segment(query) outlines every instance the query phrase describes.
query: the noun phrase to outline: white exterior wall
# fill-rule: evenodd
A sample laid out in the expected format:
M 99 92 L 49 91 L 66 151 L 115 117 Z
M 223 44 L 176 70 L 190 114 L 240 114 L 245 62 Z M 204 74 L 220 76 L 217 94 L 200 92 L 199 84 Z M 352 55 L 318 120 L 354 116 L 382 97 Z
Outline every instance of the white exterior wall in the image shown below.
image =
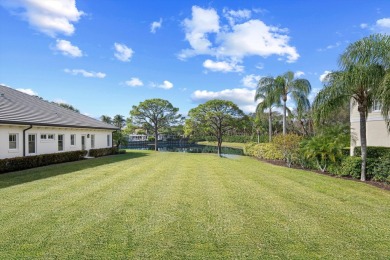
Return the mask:
M 367 146 L 379 146 L 390 147 L 390 135 L 387 129 L 385 121 L 380 111 L 374 111 L 370 113 L 369 112 L 367 117 L 366 128 Z M 357 106 L 351 107 L 351 114 L 350 118 L 351 124 L 351 155 L 353 155 L 353 151 L 355 146 L 361 146 L 360 135 L 360 116 L 357 110 Z
M 95 149 L 112 147 L 112 131 L 110 130 L 68 128 L 64 128 L 42 127 L 34 126 L 25 132 L 25 142 L 26 156 L 70 151 L 78 150 L 82 150 L 81 140 L 83 135 L 85 138 L 85 149 L 87 150 L 91 149 L 91 135 L 95 135 Z M 6 158 L 19 157 L 23 156 L 23 130 L 28 128 L 30 126 L 0 125 L 0 159 Z M 29 154 L 28 137 L 29 134 L 34 134 L 36 137 L 36 154 Z M 13 150 L 9 150 L 9 135 L 14 133 L 17 134 L 17 149 Z M 64 135 L 63 146 L 63 151 L 58 151 L 58 135 L 62 135 Z M 54 140 L 41 140 L 41 134 L 54 134 Z M 75 145 L 71 145 L 71 135 L 75 133 Z M 109 136 L 109 143 L 107 143 L 107 136 Z

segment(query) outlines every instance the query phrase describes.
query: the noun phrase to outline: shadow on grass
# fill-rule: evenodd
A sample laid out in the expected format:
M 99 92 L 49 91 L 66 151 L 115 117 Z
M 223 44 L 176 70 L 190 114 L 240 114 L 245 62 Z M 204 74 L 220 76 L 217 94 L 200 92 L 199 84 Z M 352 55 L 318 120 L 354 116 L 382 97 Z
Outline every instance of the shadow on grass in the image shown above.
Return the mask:
M 79 161 L 56 164 L 19 171 L 0 174 L 0 189 L 9 187 L 34 181 L 52 177 L 64 174 L 72 173 L 78 171 L 86 169 L 119 162 L 146 156 L 150 155 L 148 153 L 131 151 L 125 154 L 122 154 L 91 159 L 87 159 Z

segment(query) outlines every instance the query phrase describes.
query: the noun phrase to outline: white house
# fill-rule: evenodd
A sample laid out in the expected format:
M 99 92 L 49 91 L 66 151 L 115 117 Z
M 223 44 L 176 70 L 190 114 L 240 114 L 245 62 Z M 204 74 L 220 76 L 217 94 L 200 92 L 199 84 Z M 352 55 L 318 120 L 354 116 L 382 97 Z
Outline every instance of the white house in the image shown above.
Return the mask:
M 368 113 L 366 127 L 367 146 L 377 146 L 390 147 L 390 134 L 387 128 L 386 123 L 381 113 L 381 107 L 379 102 L 374 102 L 371 112 Z M 350 119 L 351 125 L 351 155 L 353 155 L 353 151 L 356 146 L 361 146 L 360 137 L 360 118 L 359 113 L 357 109 L 357 105 L 351 107 Z
M 0 159 L 52 153 L 79 150 L 85 150 L 112 147 L 112 133 L 119 128 L 113 126 L 49 102 L 35 96 L 31 96 L 11 88 L 0 85 Z

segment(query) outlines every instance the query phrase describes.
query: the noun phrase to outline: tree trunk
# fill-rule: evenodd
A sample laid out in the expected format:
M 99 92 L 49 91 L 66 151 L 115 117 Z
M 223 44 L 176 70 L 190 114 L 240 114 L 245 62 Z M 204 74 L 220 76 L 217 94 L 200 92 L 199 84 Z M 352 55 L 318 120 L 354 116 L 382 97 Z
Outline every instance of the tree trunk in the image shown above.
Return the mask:
M 158 129 L 156 128 L 154 129 L 155 135 L 155 151 L 158 151 Z
M 366 181 L 366 170 L 367 152 L 367 148 L 366 129 L 366 114 L 364 110 L 365 109 L 359 108 L 360 120 L 360 130 L 361 150 L 361 157 L 362 161 L 361 170 L 361 176 L 360 180 L 362 181 Z
M 217 143 L 218 147 L 218 156 L 221 157 L 222 155 L 222 151 L 221 147 L 222 143 L 222 138 L 218 137 L 217 140 L 218 145 Z
M 269 142 L 273 141 L 272 140 L 272 110 L 273 109 L 269 108 Z
M 283 135 L 286 135 L 286 105 L 287 97 L 283 97 Z

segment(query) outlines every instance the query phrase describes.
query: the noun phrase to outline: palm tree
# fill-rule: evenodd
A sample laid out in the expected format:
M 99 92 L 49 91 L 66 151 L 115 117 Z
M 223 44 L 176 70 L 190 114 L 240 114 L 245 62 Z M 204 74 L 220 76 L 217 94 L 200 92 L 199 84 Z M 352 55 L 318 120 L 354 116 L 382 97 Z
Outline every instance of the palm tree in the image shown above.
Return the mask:
M 100 118 L 101 121 L 107 123 L 108 124 L 112 124 L 112 120 L 110 116 L 104 115 L 103 114 Z
M 126 121 L 124 118 L 124 116 L 118 114 L 116 115 L 115 115 L 112 121 L 112 123 L 116 126 L 121 129 L 124 125 L 124 124 Z
M 274 90 L 278 88 L 275 86 L 277 83 L 273 77 L 264 77 L 260 79 L 260 80 L 257 87 L 254 100 L 256 101 L 261 100 L 256 109 L 256 113 L 262 112 L 267 109 L 268 109 L 269 138 L 269 142 L 271 142 L 272 138 L 272 111 L 273 107 L 280 107 L 280 98 Z
M 297 105 L 297 109 L 301 110 L 305 109 L 310 106 L 308 99 L 308 96 L 311 90 L 311 83 L 306 79 L 297 78 L 299 79 L 294 79 L 294 74 L 291 70 L 282 75 L 278 76 L 275 80 L 276 82 L 275 86 L 278 87 L 273 90 L 279 95 L 283 102 L 283 135 L 287 134 L 286 133 L 286 118 L 287 110 L 286 103 L 289 95 Z
M 319 93 L 315 99 L 313 105 L 315 112 L 315 118 L 317 123 L 332 112 L 350 102 L 354 105 L 357 105 L 360 118 L 360 129 L 361 151 L 362 164 L 361 169 L 361 181 L 366 181 L 366 175 L 367 142 L 366 137 L 366 116 L 375 99 L 381 100 L 387 105 L 390 94 L 386 92 L 385 75 L 389 73 L 390 61 L 390 36 L 376 34 L 364 38 L 356 42 L 349 45 L 345 51 L 340 57 L 339 62 L 341 70 L 328 74 L 324 88 Z M 388 120 L 389 110 L 389 105 L 382 106 L 382 112 Z

